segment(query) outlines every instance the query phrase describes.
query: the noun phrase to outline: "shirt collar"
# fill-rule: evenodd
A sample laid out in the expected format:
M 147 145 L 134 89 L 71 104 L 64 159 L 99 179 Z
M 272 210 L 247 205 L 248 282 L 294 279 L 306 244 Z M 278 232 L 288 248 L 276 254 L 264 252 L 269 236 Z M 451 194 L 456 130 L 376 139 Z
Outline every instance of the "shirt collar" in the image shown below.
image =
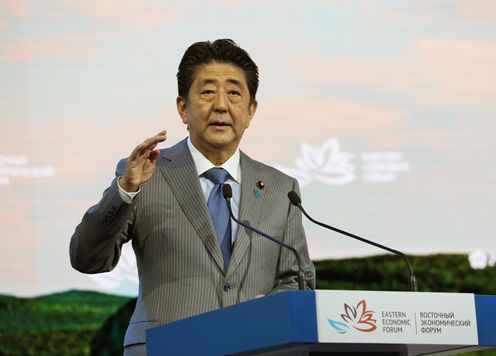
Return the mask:
M 236 182 L 240 183 L 240 151 L 238 147 L 233 155 L 225 162 L 220 166 L 216 166 L 205 157 L 192 143 L 189 136 L 187 139 L 187 144 L 192 156 L 197 172 L 198 176 L 200 176 L 205 172 L 210 169 L 214 167 L 220 167 L 226 170 L 230 175 Z

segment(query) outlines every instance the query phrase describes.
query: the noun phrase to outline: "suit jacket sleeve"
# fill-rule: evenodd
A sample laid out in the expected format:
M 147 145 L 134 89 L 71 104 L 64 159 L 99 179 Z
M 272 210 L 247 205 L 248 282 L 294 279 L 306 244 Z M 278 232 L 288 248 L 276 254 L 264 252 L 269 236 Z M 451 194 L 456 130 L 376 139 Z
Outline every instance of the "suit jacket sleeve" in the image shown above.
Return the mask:
M 117 177 L 121 175 L 126 161 L 122 160 L 117 164 L 116 177 L 105 191 L 102 198 L 99 203 L 86 211 L 81 222 L 76 228 L 70 242 L 70 258 L 72 266 L 77 270 L 84 273 L 92 273 L 107 272 L 113 269 L 117 265 L 120 255 L 122 245 L 130 239 L 130 232 L 134 216 L 133 211 L 133 203 L 129 204 L 123 201 L 119 193 L 117 182 Z
M 302 267 L 306 277 L 307 289 L 315 289 L 316 278 L 314 265 L 310 259 L 304 229 L 302 223 L 302 215 L 299 209 L 289 204 L 288 207 L 288 215 L 287 224 L 284 232 L 283 241 L 287 244 L 295 248 L 300 256 Z M 282 247 L 278 264 L 277 276 L 274 288 L 270 293 L 290 289 L 298 289 L 298 264 L 293 252 Z M 294 179 L 293 190 L 300 194 L 298 182 Z

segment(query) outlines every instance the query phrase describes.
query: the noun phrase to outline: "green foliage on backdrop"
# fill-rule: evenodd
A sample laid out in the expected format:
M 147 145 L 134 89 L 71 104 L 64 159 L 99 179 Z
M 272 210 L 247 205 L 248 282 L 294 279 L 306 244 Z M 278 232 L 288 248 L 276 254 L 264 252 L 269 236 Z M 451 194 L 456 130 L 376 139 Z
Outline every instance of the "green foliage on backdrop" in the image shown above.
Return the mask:
M 315 262 L 317 274 L 317 289 L 360 290 L 409 291 L 409 276 L 408 269 L 402 258 L 392 255 L 382 255 L 373 257 L 323 261 Z M 481 294 L 496 294 L 496 267 L 474 270 L 470 266 L 466 255 L 440 255 L 416 256 L 409 257 L 417 278 L 420 291 L 429 292 L 461 292 Z
M 0 296 L 0 355 L 122 355 L 122 343 L 124 333 L 136 299 L 93 292 L 70 291 L 37 298 L 18 298 L 7 296 Z M 395 256 L 384 255 L 374 257 L 338 260 L 319 261 L 315 262 L 317 273 L 317 289 L 375 290 L 408 291 L 408 270 L 403 260 Z M 473 270 L 469 265 L 466 255 L 411 256 L 411 261 L 417 276 L 420 290 L 436 292 L 468 292 L 480 294 L 496 294 L 496 266 L 480 270 Z M 494 350 L 478 354 L 495 355 Z
M 0 355 L 88 355 L 90 351 L 90 343 L 96 332 L 100 330 L 105 320 L 116 312 L 122 304 L 126 303 L 130 298 L 85 291 L 71 291 L 35 298 L 18 298 L 7 296 L 0 296 Z

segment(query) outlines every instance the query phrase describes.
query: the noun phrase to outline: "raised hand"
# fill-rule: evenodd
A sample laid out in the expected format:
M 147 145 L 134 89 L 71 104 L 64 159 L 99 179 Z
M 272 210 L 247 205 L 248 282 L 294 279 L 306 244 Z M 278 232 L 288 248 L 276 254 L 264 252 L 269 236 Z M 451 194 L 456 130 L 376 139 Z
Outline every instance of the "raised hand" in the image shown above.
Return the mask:
M 119 184 L 121 188 L 128 192 L 134 192 L 138 190 L 140 186 L 150 178 L 154 172 L 156 159 L 160 156 L 159 149 L 155 149 L 158 143 L 166 141 L 166 130 L 160 132 L 156 135 L 147 139 L 133 150 L 129 157 L 128 157 L 123 176 L 119 179 Z

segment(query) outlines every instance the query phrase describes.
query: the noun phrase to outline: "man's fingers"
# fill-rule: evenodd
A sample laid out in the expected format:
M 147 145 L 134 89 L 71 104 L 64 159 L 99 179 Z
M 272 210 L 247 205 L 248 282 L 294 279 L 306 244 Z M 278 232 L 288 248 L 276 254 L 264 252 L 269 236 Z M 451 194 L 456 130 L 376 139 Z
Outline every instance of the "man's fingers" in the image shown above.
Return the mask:
M 150 154 L 150 151 L 154 150 L 158 143 L 165 141 L 166 137 L 167 136 L 161 135 L 156 135 L 145 140 L 142 144 L 138 146 L 137 154 L 141 156 Z
M 149 158 L 153 163 L 160 155 L 160 151 L 158 150 L 154 150 L 150 153 Z
M 147 139 L 143 144 L 144 148 L 143 146 L 142 152 L 144 153 L 145 152 L 154 150 L 157 144 L 166 140 L 167 136 L 166 137 L 166 132 L 165 130 L 160 132 L 156 135 Z
M 163 130 L 153 137 L 147 138 L 144 142 L 137 146 L 135 148 L 132 152 L 129 158 L 131 160 L 135 160 L 139 158 L 144 159 L 148 158 L 152 150 L 154 150 L 158 143 L 165 141 L 167 137 L 166 134 L 166 130 Z

